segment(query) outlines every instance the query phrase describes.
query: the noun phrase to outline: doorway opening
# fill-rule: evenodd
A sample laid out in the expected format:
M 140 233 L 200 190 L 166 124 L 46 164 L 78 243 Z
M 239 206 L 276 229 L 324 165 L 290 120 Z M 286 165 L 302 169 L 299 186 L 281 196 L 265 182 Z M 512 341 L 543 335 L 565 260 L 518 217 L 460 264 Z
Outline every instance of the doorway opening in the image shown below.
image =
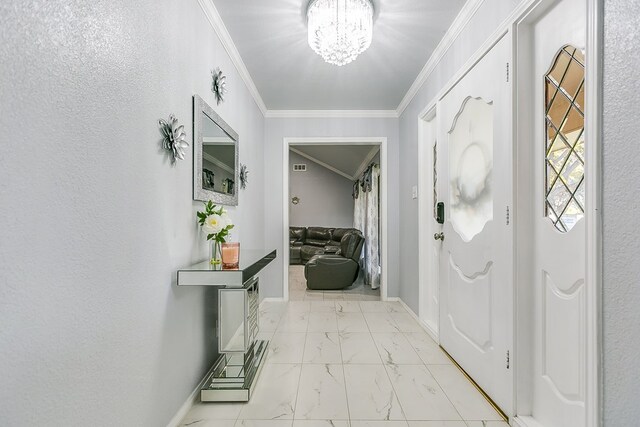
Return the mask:
M 283 294 L 285 300 L 369 301 L 386 300 L 386 207 L 387 193 L 386 138 L 285 138 L 283 150 L 284 250 Z

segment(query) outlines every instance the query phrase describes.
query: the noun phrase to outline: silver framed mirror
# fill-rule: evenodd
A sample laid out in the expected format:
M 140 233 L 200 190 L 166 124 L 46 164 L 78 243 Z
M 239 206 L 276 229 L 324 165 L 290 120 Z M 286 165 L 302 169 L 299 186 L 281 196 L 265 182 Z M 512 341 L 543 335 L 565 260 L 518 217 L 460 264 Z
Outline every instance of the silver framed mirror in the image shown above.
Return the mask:
M 193 199 L 201 201 L 212 200 L 215 204 L 238 206 L 239 173 L 238 134 L 200 97 L 194 94 L 193 101 L 194 105 L 193 116 L 194 135 L 193 150 Z

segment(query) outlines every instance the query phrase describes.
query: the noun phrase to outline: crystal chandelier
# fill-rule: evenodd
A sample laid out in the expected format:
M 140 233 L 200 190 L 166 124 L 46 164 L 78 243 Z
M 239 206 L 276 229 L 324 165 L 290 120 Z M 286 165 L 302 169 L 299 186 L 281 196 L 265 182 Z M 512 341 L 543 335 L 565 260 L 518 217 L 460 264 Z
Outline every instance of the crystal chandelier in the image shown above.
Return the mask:
M 310 47 L 328 63 L 340 66 L 350 63 L 370 46 L 372 39 L 373 15 L 373 6 L 370 0 L 313 0 L 310 4 L 307 11 L 308 25 L 308 40 Z

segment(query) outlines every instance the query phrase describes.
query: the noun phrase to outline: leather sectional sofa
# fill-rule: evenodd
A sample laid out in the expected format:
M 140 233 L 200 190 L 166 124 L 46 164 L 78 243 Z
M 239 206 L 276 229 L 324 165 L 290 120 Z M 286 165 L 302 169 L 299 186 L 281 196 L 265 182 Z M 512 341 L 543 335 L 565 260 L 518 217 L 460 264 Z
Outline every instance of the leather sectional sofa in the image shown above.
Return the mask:
M 315 255 L 306 263 L 304 271 L 308 289 L 315 290 L 336 290 L 343 289 L 352 285 L 358 276 L 360 268 L 359 263 L 360 257 L 364 243 L 364 239 L 360 232 L 346 232 L 340 241 L 340 251 L 336 254 L 329 254 Z
M 290 264 L 306 264 L 314 255 L 333 254 L 337 254 L 340 250 L 341 239 L 348 233 L 356 233 L 362 235 L 359 230 L 352 228 L 305 227 L 298 227 L 292 226 L 290 229 Z

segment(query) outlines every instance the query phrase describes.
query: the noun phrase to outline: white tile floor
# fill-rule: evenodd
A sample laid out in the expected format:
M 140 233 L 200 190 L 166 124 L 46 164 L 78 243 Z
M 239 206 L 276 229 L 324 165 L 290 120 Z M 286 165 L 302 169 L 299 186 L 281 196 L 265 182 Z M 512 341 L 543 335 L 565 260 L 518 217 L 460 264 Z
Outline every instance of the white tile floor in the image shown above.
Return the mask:
M 182 421 L 182 426 L 249 427 L 508 427 L 499 415 L 404 309 L 398 302 L 362 301 L 303 301 L 283 303 L 264 303 L 261 307 L 261 338 L 271 340 L 266 362 L 250 402 L 245 404 L 197 403 Z
M 363 301 L 380 301 L 380 289 L 373 290 L 368 286 L 364 285 L 362 277 L 359 277 L 353 285 L 343 290 L 333 291 L 328 291 L 308 290 L 306 286 L 306 280 L 304 277 L 304 265 L 291 265 L 289 268 L 289 297 L 290 301 Z

